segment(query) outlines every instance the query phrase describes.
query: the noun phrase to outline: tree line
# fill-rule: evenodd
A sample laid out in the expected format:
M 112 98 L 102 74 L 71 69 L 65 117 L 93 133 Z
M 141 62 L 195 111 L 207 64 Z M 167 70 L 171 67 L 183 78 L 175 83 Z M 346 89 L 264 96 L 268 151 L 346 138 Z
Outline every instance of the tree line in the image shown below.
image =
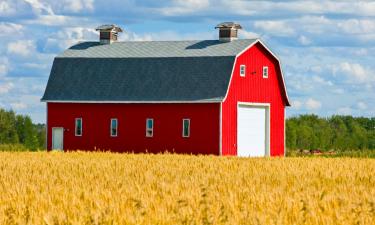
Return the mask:
M 335 115 L 335 116 L 325 118 L 321 118 L 316 115 L 300 115 L 300 116 L 288 118 L 286 121 L 286 144 L 288 149 L 305 149 L 309 150 L 313 149 L 330 150 L 352 150 L 375 149 L 375 117 L 369 118 L 362 117 L 344 116 Z
M 0 108 L 0 144 L 22 144 L 26 148 L 30 150 L 45 149 L 45 124 L 33 124 L 30 116 L 18 115 L 12 110 L 8 111 Z
M 288 149 L 307 149 L 336 150 L 350 150 L 375 149 L 375 117 L 370 118 L 346 116 L 335 116 L 324 118 L 319 117 L 316 115 L 302 115 L 286 119 L 286 145 Z M 45 135 L 46 133 L 44 124 L 33 124 L 30 116 L 18 115 L 13 111 L 7 111 L 0 108 L 0 144 L 21 144 L 26 148 L 32 150 L 45 149 Z

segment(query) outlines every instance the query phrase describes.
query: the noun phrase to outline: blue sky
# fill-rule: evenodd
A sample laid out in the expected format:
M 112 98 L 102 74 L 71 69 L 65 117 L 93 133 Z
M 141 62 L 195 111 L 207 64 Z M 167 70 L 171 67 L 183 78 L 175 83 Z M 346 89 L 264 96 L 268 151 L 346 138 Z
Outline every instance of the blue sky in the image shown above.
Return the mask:
M 40 100 L 47 82 L 53 58 L 69 46 L 81 41 L 99 39 L 94 27 L 102 24 L 115 23 L 126 30 L 120 37 L 122 41 L 208 39 L 217 39 L 217 32 L 213 27 L 220 22 L 229 21 L 239 22 L 244 28 L 240 33 L 241 38 L 261 38 L 281 59 L 288 90 L 293 106 L 287 109 L 288 116 L 304 113 L 313 113 L 323 116 L 338 114 L 349 114 L 357 116 L 375 116 L 375 1 L 364 1 L 352 0 L 340 1 L 328 0 L 300 1 L 202 0 L 176 0 L 164 1 L 142 0 L 0 0 L 0 108 L 13 109 L 18 113 L 29 114 L 35 122 L 45 122 L 45 105 Z

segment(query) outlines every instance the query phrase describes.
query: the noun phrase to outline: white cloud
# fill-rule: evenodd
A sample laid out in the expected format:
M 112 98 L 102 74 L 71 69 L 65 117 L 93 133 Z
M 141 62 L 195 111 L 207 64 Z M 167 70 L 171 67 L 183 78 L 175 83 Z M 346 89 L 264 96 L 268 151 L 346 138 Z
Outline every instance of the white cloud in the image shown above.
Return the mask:
M 345 33 L 352 34 L 363 34 L 374 33 L 375 31 L 375 21 L 371 20 L 350 19 L 349 19 L 348 20 L 344 20 L 339 22 L 338 25 L 338 27 L 342 29 Z
M 14 35 L 18 35 L 22 33 L 23 27 L 22 25 L 13 23 L 0 22 L 0 28 L 1 32 L 0 33 L 0 37 L 3 36 Z
M 315 110 L 320 109 L 322 105 L 321 102 L 312 98 L 309 98 L 305 103 L 306 108 L 309 110 Z
M 375 80 L 375 76 L 374 72 L 370 68 L 366 68 L 361 65 L 357 63 L 355 63 L 343 62 L 343 63 L 333 66 L 333 74 L 337 76 L 338 75 L 342 74 L 342 75 L 346 76 L 349 81 L 355 83 L 361 83 L 370 82 Z
M 338 108 L 337 113 L 341 115 L 351 115 L 353 112 L 352 108 L 348 107 L 340 107 L 342 108 Z
M 70 47 L 80 42 L 87 41 L 97 41 L 99 37 L 98 38 L 98 33 L 93 28 L 75 27 L 68 27 L 62 29 L 56 33 L 47 38 L 44 48 L 45 51 L 50 51 L 54 52 L 58 51 L 58 52 Z
M 284 21 L 279 21 L 273 20 L 275 21 L 258 21 L 254 22 L 254 27 L 258 29 L 263 30 L 265 33 L 270 34 L 277 36 L 290 36 L 295 34 L 295 30 Z
M 164 7 L 163 7 L 158 10 L 162 15 L 169 16 L 173 16 L 185 14 L 194 13 L 200 10 L 206 9 L 208 8 L 210 4 L 209 0 L 173 0 L 172 2 L 172 6 Z
M 313 76 L 312 79 L 314 81 L 317 83 L 324 85 L 331 86 L 333 86 L 333 83 L 330 81 L 328 81 L 319 76 Z
M 301 35 L 298 39 L 299 43 L 303 45 L 307 45 L 311 44 L 311 40 L 305 36 L 303 35 Z
M 22 56 L 28 56 L 35 50 L 35 46 L 33 41 L 31 40 L 21 40 L 13 42 L 12 42 L 8 44 L 7 49 L 8 53 L 9 53 Z
M 242 30 L 239 32 L 239 36 L 240 38 L 251 39 L 256 39 L 260 37 L 260 35 L 254 32 L 246 31 L 247 30 Z
M 27 104 L 20 102 L 12 102 L 14 103 L 10 103 L 10 105 L 13 110 L 19 110 L 26 109 L 28 107 Z
M 0 84 L 0 94 L 5 94 L 7 93 L 14 88 L 14 87 L 13 83 L 9 82 L 8 83 Z
M 358 102 L 357 105 L 357 107 L 361 110 L 366 110 L 368 107 L 366 103 L 362 102 Z
M 75 12 L 79 12 L 86 9 L 92 11 L 94 8 L 94 0 L 64 0 L 66 1 L 61 1 L 64 6 L 64 9 L 68 11 Z
M 54 15 L 54 13 L 50 5 L 39 1 L 40 0 L 23 0 L 28 3 L 32 8 L 34 12 L 38 15 L 43 14 Z
M 7 15 L 15 13 L 15 9 L 12 7 L 11 6 L 9 3 L 10 2 L 5 1 L 1 1 L 0 4 L 0 15 Z
M 9 70 L 9 60 L 7 58 L 3 57 L 1 57 L 0 60 L 0 77 L 2 77 L 6 75 Z
M 295 100 L 294 102 L 293 100 L 291 104 L 294 109 L 298 110 L 302 108 L 303 104 L 301 101 Z

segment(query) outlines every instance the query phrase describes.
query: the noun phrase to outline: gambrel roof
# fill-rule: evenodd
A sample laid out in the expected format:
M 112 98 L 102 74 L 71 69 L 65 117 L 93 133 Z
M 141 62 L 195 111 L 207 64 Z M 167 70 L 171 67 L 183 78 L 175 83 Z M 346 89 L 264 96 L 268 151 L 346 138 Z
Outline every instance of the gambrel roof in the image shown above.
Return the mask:
M 42 101 L 51 102 L 219 102 L 224 99 L 228 89 L 236 56 L 260 40 L 254 39 L 242 39 L 229 42 L 221 42 L 217 40 L 189 41 L 156 41 L 134 42 L 116 42 L 111 44 L 103 45 L 98 42 L 84 42 L 71 47 L 55 58 L 48 83 Z

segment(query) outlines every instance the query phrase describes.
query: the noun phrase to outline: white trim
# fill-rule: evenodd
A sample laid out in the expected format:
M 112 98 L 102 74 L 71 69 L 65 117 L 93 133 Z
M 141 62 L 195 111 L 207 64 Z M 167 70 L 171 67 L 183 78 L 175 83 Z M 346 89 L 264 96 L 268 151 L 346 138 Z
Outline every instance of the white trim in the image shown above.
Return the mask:
M 270 157 L 271 155 L 271 125 L 271 105 L 270 103 L 266 103 L 246 102 L 242 102 L 238 101 L 236 111 L 237 109 L 237 118 L 236 125 L 237 129 L 236 130 L 236 134 L 238 131 L 238 109 L 240 105 L 248 106 L 253 107 L 262 107 L 266 108 L 266 135 L 266 143 L 265 149 L 266 147 L 266 154 L 265 152 L 266 157 Z M 237 154 L 238 156 L 238 135 L 237 133 L 237 138 L 236 142 L 237 142 L 236 146 Z
M 201 104 L 210 103 L 219 103 L 223 101 L 219 100 L 201 101 L 100 101 L 82 100 L 41 100 L 41 102 L 52 103 L 101 103 L 105 104 L 112 103 L 117 103 L 138 104 L 169 104 L 188 103 L 193 103 L 191 104 L 197 103 Z
M 240 77 L 246 77 L 246 65 L 242 64 L 240 66 Z
M 235 67 L 237 65 L 237 61 L 238 57 L 251 48 L 256 44 L 259 43 L 275 58 L 278 62 L 279 63 L 278 67 L 279 67 L 281 73 L 282 81 L 285 92 L 287 103 L 289 106 L 290 104 L 290 102 L 286 87 L 284 78 L 283 71 L 281 66 L 281 62 L 277 56 L 259 39 L 258 39 L 251 44 L 246 48 L 236 55 L 232 70 L 232 71 L 229 83 L 227 89 L 226 94 L 222 102 L 226 102 L 225 101 L 227 98 L 229 91 L 233 78 Z
M 191 125 L 190 120 L 190 118 L 185 118 L 183 119 L 182 130 L 182 137 L 185 138 L 189 138 L 190 136 L 190 123 Z M 184 125 L 185 121 L 188 121 L 188 134 L 189 135 L 185 136 L 185 132 L 184 131 L 185 127 Z
M 83 134 L 83 122 L 82 117 L 77 117 L 79 118 L 75 118 L 75 136 L 81 137 Z M 81 133 L 79 136 L 77 133 L 77 120 L 81 120 Z
M 51 150 L 60 150 L 58 149 L 53 149 L 54 144 L 53 141 L 53 130 L 56 129 L 62 129 L 62 147 L 61 151 L 64 151 L 64 128 L 62 127 L 52 127 L 52 131 L 51 140 L 52 138 L 51 143 Z
M 224 103 L 220 103 L 219 121 L 219 155 L 222 156 L 222 104 Z
M 267 66 L 263 66 L 262 73 L 263 78 L 268 78 L 269 76 L 269 67 Z M 266 76 L 265 74 L 266 71 Z
M 146 137 L 150 137 L 149 138 L 153 137 L 154 131 L 153 133 L 154 127 L 154 119 L 152 118 L 146 118 Z M 148 121 L 151 120 L 152 122 L 152 127 L 150 128 L 148 128 Z M 148 134 L 148 131 L 151 130 L 151 135 Z
M 45 138 L 45 148 L 48 152 L 48 129 L 49 131 L 48 124 L 48 103 L 46 103 L 46 118 L 45 133 L 46 131 Z M 51 145 L 51 149 L 52 151 L 52 147 Z
M 110 121 L 110 136 L 113 137 L 117 137 L 118 135 L 118 119 L 116 118 L 111 118 Z M 116 134 L 114 135 L 112 135 L 112 129 L 113 129 L 112 125 L 112 121 L 116 121 Z
M 285 111 L 285 107 L 283 108 L 284 112 L 284 157 L 286 157 L 286 124 Z

